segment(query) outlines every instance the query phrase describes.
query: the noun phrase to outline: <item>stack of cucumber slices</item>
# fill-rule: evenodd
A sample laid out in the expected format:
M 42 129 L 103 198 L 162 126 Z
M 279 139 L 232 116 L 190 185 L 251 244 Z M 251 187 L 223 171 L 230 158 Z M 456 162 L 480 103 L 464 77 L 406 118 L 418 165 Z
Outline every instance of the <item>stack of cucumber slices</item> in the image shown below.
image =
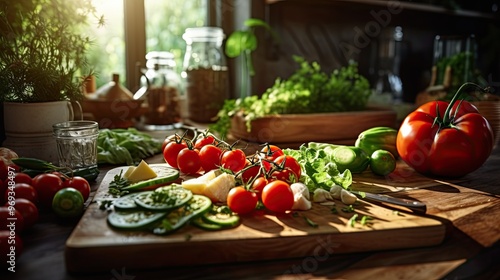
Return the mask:
M 114 210 L 108 216 L 108 223 L 114 228 L 122 230 L 141 230 L 150 231 L 155 234 L 162 235 L 171 233 L 189 223 L 206 230 L 219 230 L 236 227 L 240 222 L 240 218 L 235 214 L 226 206 L 219 206 L 212 204 L 211 200 L 206 196 L 193 194 L 190 190 L 184 189 L 180 184 L 171 184 L 171 185 L 160 187 L 153 191 L 146 191 L 135 193 L 131 193 L 117 199 L 113 202 Z

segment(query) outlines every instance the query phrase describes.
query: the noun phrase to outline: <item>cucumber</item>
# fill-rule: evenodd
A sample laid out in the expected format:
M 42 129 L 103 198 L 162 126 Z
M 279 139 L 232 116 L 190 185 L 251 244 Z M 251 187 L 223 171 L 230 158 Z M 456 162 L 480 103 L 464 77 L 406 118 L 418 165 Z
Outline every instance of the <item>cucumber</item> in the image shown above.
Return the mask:
M 134 198 L 139 194 L 137 193 L 132 193 L 127 195 L 126 195 L 117 199 L 113 201 L 113 205 L 116 211 L 129 211 L 138 209 L 138 205 L 136 204 Z
M 192 192 L 188 190 L 177 184 L 174 184 L 169 186 L 165 186 L 157 189 L 154 191 L 148 191 L 140 193 L 133 198 L 135 203 L 139 206 L 145 209 L 153 211 L 166 211 L 174 209 L 179 207 L 191 200 L 193 196 Z
M 150 228 L 150 226 L 156 223 L 160 220 L 166 216 L 167 212 L 138 211 L 126 212 L 116 211 L 112 211 L 108 216 L 107 220 L 109 225 L 110 225 L 114 228 L 122 230 L 144 230 Z
M 226 206 L 219 206 L 213 205 L 211 210 L 206 213 L 202 216 L 203 221 L 207 223 L 215 224 L 220 226 L 223 228 L 228 228 L 237 226 L 240 222 L 240 217 L 233 212 Z
M 207 222 L 201 217 L 197 217 L 197 218 L 191 220 L 190 223 L 195 226 L 201 229 L 211 231 L 216 231 L 225 229 L 228 227 L 221 226 L 223 225 Z
M 177 230 L 183 226 L 191 220 L 195 218 L 209 210 L 212 204 L 211 200 L 208 197 L 200 195 L 193 195 L 190 201 L 181 207 L 170 212 L 153 227 L 153 233 L 159 235 L 165 235 Z
M 360 173 L 364 171 L 368 168 L 370 162 L 370 158 L 363 149 L 353 146 L 341 146 L 333 150 L 333 159 L 336 164 L 338 169 L 341 173 L 348 169 L 353 173 Z
M 396 145 L 398 130 L 390 127 L 374 127 L 364 131 L 360 133 L 355 143 L 355 146 L 362 148 L 369 156 L 375 151 L 380 149 L 390 151 L 396 159 L 399 156 Z
M 155 172 L 158 176 L 152 179 L 146 180 L 131 184 L 123 188 L 122 190 L 132 192 L 137 191 L 141 191 L 148 188 L 152 188 L 162 186 L 170 183 L 178 179 L 181 173 L 177 170 L 166 166 L 150 166 Z

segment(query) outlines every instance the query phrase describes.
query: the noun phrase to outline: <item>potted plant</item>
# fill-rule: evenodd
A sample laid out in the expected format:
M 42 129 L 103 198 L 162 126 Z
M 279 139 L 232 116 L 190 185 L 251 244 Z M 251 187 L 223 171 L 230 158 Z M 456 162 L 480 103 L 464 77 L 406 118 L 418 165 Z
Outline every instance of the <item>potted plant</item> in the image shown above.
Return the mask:
M 57 0 L 34 0 L 18 1 L 0 0 L 0 101 L 3 107 L 5 137 L 4 146 L 10 146 L 21 155 L 28 156 L 37 153 L 38 157 L 53 160 L 53 153 L 42 155 L 48 146 L 53 147 L 52 124 L 73 119 L 74 115 L 69 102 L 79 100 L 83 97 L 83 84 L 86 76 L 90 75 L 85 55 L 90 43 L 89 37 L 84 35 L 84 29 L 88 22 L 89 16 L 96 16 L 96 12 L 90 0 L 75 1 Z M 104 20 L 99 17 L 99 24 Z

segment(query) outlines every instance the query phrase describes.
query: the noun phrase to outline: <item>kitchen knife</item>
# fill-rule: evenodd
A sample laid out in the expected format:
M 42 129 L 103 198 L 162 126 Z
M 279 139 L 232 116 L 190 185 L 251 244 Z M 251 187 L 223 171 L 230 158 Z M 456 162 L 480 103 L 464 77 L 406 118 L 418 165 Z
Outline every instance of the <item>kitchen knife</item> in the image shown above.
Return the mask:
M 366 192 L 350 191 L 354 194 L 359 198 L 364 200 L 384 203 L 401 206 L 420 213 L 426 213 L 426 204 L 419 201 L 408 199 L 401 198 L 397 198 L 386 195 L 369 193 Z

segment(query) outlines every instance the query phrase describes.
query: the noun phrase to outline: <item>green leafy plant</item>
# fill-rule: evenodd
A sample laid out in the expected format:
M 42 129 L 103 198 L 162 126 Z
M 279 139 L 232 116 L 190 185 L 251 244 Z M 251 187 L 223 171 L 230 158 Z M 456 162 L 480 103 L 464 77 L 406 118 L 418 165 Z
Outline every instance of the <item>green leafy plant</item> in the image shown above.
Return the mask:
M 85 79 L 91 72 L 86 62 L 86 51 L 90 45 L 90 38 L 84 35 L 84 29 L 88 23 L 89 16 L 95 16 L 98 20 L 99 24 L 103 24 L 103 17 L 98 17 L 90 0 L 73 1 L 63 0 L 28 0 L 20 1 L 0 0 L 0 101 L 23 102 L 38 102 L 81 99 L 82 95 L 82 87 Z
M 211 126 L 212 131 L 217 131 L 223 138 L 227 135 L 231 126 L 231 118 L 237 113 L 243 113 L 246 123 L 247 129 L 251 130 L 251 121 L 264 116 L 280 114 L 300 114 L 330 112 L 355 111 L 365 109 L 369 97 L 371 93 L 370 85 L 367 79 L 358 73 L 357 63 L 352 62 L 347 66 L 335 70 L 329 74 L 322 71 L 320 65 L 316 62 L 308 62 L 303 57 L 294 56 L 295 61 L 300 65 L 299 69 L 286 80 L 276 79 L 274 85 L 266 90 L 261 97 L 255 95 L 242 98 L 226 100 L 224 105 L 217 115 L 218 119 L 216 123 Z
M 245 91 L 248 89 L 249 78 L 255 74 L 251 53 L 256 50 L 258 46 L 258 41 L 253 29 L 257 27 L 263 27 L 272 35 L 274 39 L 278 38 L 269 25 L 265 22 L 259 19 L 253 18 L 245 20 L 244 24 L 248 29 L 235 31 L 227 38 L 225 45 L 225 52 L 228 57 L 233 58 L 243 55 L 243 61 L 241 75 L 241 79 L 243 92 L 242 97 L 251 95 Z

